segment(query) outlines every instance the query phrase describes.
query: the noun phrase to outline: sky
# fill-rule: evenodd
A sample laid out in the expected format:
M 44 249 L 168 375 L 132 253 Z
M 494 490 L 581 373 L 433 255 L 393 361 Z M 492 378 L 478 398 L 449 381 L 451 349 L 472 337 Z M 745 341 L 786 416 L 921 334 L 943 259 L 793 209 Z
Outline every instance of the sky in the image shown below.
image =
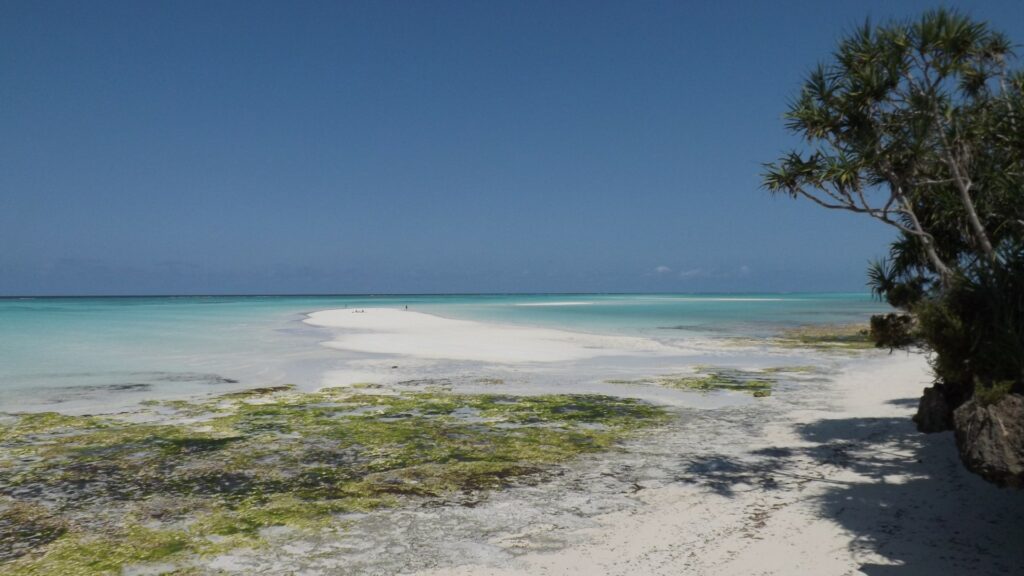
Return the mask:
M 884 256 L 893 233 L 881 223 L 784 198 L 771 198 L 760 186 L 762 165 L 799 143 L 784 130 L 782 115 L 809 68 L 826 59 L 840 38 L 860 23 L 916 16 L 937 3 L 912 1 L 694 2 L 369 1 L 301 2 L 220 1 L 70 2 L 0 0 L 0 295 L 301 293 L 657 292 L 863 291 L 867 261 Z M 1024 2 L 1009 0 L 953 4 L 1024 43 Z

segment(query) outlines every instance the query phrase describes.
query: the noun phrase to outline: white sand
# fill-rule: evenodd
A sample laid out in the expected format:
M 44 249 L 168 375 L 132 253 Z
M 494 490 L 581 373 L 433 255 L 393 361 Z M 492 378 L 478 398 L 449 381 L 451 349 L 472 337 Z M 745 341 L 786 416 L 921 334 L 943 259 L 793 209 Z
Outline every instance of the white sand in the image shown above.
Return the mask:
M 608 356 L 651 355 L 679 355 L 683 350 L 647 339 L 598 335 L 551 329 L 494 324 L 445 318 L 419 312 L 385 308 L 327 310 L 311 313 L 305 323 L 337 330 L 335 338 L 324 345 L 335 349 L 366 353 L 393 354 L 422 358 L 459 360 L 498 363 L 532 363 L 561 362 Z
M 962 469 L 950 433 L 928 436 L 916 433 L 909 418 L 930 377 L 924 357 L 870 351 L 851 355 L 810 351 L 739 349 L 718 344 L 722 362 L 752 366 L 810 363 L 842 372 L 822 380 L 808 374 L 779 383 L 770 397 L 709 408 L 692 402 L 672 404 L 680 415 L 661 430 L 631 441 L 624 450 L 581 457 L 543 481 L 489 493 L 452 495 L 448 506 L 398 507 L 350 518 L 343 538 L 327 533 L 304 543 L 275 548 L 271 557 L 236 560 L 263 573 L 360 574 L 417 574 L 421 576 L 650 575 L 849 575 L 1024 574 L 1024 492 L 1001 491 Z M 352 352 L 402 356 L 355 359 L 347 377 L 387 383 L 381 373 L 400 372 L 402 378 L 443 378 L 457 388 L 483 374 L 510 377 L 502 393 L 529 393 L 540 377 L 544 390 L 565 390 L 566 375 L 589 370 L 587 391 L 636 397 L 654 390 L 693 398 L 702 395 L 650 386 L 592 384 L 627 370 L 658 370 L 695 361 L 684 349 L 645 340 L 453 320 L 404 310 L 368 309 L 364 312 L 337 310 L 313 313 L 306 322 L 334 330 L 328 346 Z M 553 384 L 542 378 L 553 371 L 560 376 Z
M 558 549 L 531 551 L 529 542 L 536 534 L 522 536 L 526 552 L 500 562 L 476 563 L 422 572 L 420 576 L 461 575 L 700 575 L 995 574 L 1024 573 L 1024 493 L 1002 491 L 965 472 L 958 463 L 950 434 L 926 436 L 915 433 L 909 420 L 913 401 L 930 379 L 921 356 L 896 355 L 885 357 L 872 355 L 825 388 L 806 392 L 807 397 L 772 398 L 778 411 L 755 438 L 736 431 L 735 421 L 711 419 L 692 428 L 705 440 L 693 448 L 702 454 L 680 454 L 680 459 L 693 458 L 704 463 L 689 482 L 637 483 L 640 506 L 597 516 L 588 527 L 560 529 L 557 521 L 536 527 L 546 540 L 570 543 Z
M 364 536 L 394 544 L 387 530 L 398 530 L 413 559 L 390 558 L 401 566 L 439 566 L 427 571 L 405 570 L 422 576 L 647 575 L 830 575 L 1024 574 L 1024 492 L 1004 492 L 966 472 L 958 461 L 950 434 L 918 435 L 909 418 L 930 376 L 923 356 L 869 352 L 859 356 L 818 356 L 818 364 L 845 366 L 842 373 L 828 382 L 796 382 L 753 404 L 690 412 L 657 446 L 638 445 L 628 467 L 615 464 L 611 455 L 584 463 L 564 481 L 497 495 L 488 503 L 470 509 L 394 510 Z M 413 371 L 427 369 L 436 359 L 505 364 L 511 370 L 540 364 L 572 370 L 610 367 L 625 361 L 654 364 L 676 356 L 685 363 L 687 350 L 640 338 L 616 337 L 447 319 L 405 310 L 367 309 L 363 312 L 336 310 L 313 313 L 306 322 L 335 330 L 328 346 L 346 351 L 404 356 Z M 383 561 L 379 551 L 367 557 L 368 567 Z M 636 395 L 639 389 L 624 387 L 615 394 Z

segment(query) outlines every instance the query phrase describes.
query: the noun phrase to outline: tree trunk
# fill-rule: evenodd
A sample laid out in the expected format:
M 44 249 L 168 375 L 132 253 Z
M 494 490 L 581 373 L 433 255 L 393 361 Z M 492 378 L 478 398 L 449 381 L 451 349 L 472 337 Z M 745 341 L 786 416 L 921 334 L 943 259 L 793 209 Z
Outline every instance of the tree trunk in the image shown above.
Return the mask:
M 898 195 L 903 208 L 904 213 L 907 214 L 923 245 L 927 256 L 940 277 L 943 286 L 948 286 L 953 276 L 952 271 L 942 260 L 935 249 L 931 235 L 924 230 L 913 209 L 911 204 L 901 190 L 897 190 L 896 194 Z
M 954 177 L 959 193 L 961 201 L 967 214 L 968 221 L 976 241 L 987 259 L 992 263 L 998 262 L 996 253 L 980 220 L 970 194 L 972 183 L 962 172 L 959 165 L 947 150 L 946 158 Z

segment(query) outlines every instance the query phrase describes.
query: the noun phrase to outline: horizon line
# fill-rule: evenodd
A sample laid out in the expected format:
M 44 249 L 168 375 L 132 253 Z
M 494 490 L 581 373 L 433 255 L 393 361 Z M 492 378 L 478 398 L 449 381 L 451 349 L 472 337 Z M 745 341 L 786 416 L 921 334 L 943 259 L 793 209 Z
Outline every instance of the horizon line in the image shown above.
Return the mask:
M 168 294 L 60 294 L 40 295 L 36 294 L 0 295 L 0 300 L 13 299 L 129 298 L 177 298 L 230 297 L 409 297 L 432 296 L 577 296 L 600 295 L 612 296 L 621 295 L 724 295 L 769 294 L 777 295 L 792 294 L 850 294 L 869 295 L 871 291 L 849 291 L 845 290 L 827 291 L 713 291 L 667 292 L 619 291 L 595 292 L 581 292 L 577 291 L 565 292 L 401 292 L 390 293 L 380 292 L 350 293 L 190 293 Z

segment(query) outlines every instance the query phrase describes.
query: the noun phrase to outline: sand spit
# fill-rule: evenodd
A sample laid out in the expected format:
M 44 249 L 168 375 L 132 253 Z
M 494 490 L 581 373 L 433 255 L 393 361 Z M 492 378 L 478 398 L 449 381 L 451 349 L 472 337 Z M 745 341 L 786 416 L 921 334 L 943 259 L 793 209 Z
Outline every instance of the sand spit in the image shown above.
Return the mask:
M 681 354 L 682 350 L 649 339 L 589 334 L 552 329 L 503 325 L 445 318 L 420 312 L 385 308 L 339 309 L 314 312 L 304 321 L 308 324 L 337 330 L 335 338 L 324 344 L 329 347 L 353 352 L 402 355 L 420 358 L 457 360 L 496 363 L 544 363 L 573 361 L 605 356 L 663 356 Z

